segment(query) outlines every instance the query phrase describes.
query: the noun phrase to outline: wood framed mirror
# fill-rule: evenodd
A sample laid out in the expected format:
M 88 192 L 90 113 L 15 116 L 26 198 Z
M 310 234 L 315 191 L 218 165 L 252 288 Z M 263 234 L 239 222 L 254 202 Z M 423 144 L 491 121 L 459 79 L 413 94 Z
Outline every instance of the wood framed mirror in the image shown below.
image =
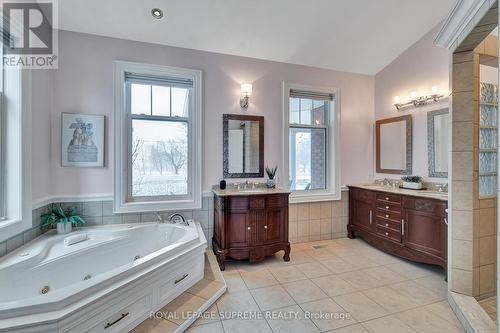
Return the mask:
M 410 114 L 405 116 L 395 117 L 376 121 L 376 173 L 396 174 L 407 175 L 412 174 L 412 119 Z
M 223 174 L 224 178 L 260 178 L 264 176 L 264 116 L 256 116 L 228 114 L 223 114 Z

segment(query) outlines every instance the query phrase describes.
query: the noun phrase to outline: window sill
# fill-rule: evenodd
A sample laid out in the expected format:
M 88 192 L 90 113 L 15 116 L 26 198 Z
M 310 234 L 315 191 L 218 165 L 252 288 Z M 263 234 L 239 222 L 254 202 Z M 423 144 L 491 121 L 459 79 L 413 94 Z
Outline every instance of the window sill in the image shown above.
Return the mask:
M 171 211 L 189 210 L 202 209 L 201 195 L 200 197 L 193 200 L 162 201 L 138 202 L 132 202 L 120 203 L 116 204 L 116 199 L 115 202 L 114 213 L 135 213 L 148 212 Z
M 347 192 L 348 190 L 347 186 L 342 186 L 340 190 L 336 193 L 326 191 L 322 190 L 304 191 L 300 191 L 292 192 L 289 198 L 289 203 L 293 204 L 296 203 L 322 202 L 327 201 L 341 201 L 341 192 Z
M 8 219 L 0 221 L 0 243 L 8 239 L 18 235 L 29 229 L 31 226 L 31 218 L 29 221 L 25 221 L 17 219 Z

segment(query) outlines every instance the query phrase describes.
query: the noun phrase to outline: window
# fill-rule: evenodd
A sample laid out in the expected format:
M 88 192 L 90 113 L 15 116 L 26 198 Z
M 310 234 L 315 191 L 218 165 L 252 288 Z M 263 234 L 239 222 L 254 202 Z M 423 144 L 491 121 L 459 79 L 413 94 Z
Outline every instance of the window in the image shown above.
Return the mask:
M 7 68 L 0 67 L 0 180 L 0 242 L 16 235 L 32 227 L 31 165 L 31 71 L 14 66 Z
M 284 139 L 286 150 L 284 154 L 288 163 L 287 171 L 290 189 L 294 192 L 291 198 L 292 202 L 329 200 L 340 198 L 339 141 L 339 112 L 337 102 L 339 92 L 335 89 L 328 89 L 285 84 L 284 96 L 286 137 Z
M 118 86 L 122 87 L 117 93 L 119 97 L 118 106 L 115 111 L 121 126 L 116 127 L 117 147 L 117 155 L 122 155 L 116 166 L 119 179 L 115 182 L 115 212 L 199 208 L 201 205 L 201 142 L 201 127 L 200 90 L 201 72 L 168 67 L 117 62 L 116 66 Z

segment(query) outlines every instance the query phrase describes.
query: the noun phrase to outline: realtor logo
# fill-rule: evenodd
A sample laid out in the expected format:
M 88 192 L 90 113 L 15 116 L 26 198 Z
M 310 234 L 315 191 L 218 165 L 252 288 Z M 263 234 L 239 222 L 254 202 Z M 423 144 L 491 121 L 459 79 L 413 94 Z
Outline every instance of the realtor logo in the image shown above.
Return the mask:
M 12 0 L 1 1 L 2 5 L 2 42 L 4 47 L 3 60 L 3 66 L 22 66 L 23 68 L 50 69 L 57 69 L 57 5 L 55 1 L 51 0 L 40 1 Z

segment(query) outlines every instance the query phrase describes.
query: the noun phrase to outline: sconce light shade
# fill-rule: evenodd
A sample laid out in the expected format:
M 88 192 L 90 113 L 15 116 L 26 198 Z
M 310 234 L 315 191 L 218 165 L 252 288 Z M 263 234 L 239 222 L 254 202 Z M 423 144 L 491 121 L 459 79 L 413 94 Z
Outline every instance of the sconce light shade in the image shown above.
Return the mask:
M 252 93 L 252 84 L 246 83 L 242 84 L 241 85 L 241 92 L 243 96 L 250 96 Z
M 241 91 L 242 97 L 240 100 L 240 104 L 241 108 L 245 109 L 248 108 L 249 100 L 249 96 L 251 96 L 252 92 L 252 84 L 248 83 L 243 83 L 245 84 L 241 84 Z

